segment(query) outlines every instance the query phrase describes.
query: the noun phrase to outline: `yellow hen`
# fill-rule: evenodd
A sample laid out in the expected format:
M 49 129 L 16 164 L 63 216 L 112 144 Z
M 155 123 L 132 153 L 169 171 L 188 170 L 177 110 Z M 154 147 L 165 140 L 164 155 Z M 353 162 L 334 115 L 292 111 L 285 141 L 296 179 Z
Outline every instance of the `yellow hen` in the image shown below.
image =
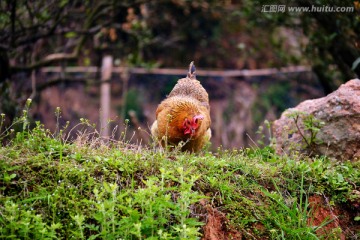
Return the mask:
M 205 143 L 209 141 L 211 137 L 211 134 L 210 123 L 211 125 L 209 100 L 207 92 L 196 78 L 195 73 L 196 69 L 192 61 L 190 65 L 188 74 L 186 78 L 179 79 L 177 83 L 166 99 L 161 102 L 158 107 L 156 113 L 156 119 L 151 128 L 151 132 L 154 137 L 160 141 L 163 146 L 167 144 L 171 146 L 176 146 L 181 142 L 184 144 L 181 149 L 183 151 L 197 152 L 203 147 Z

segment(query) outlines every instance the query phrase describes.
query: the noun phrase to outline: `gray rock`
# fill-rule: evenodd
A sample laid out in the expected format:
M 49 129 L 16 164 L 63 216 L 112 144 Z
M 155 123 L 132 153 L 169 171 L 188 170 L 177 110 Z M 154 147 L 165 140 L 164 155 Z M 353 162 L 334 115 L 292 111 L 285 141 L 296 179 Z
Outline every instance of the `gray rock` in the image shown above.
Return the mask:
M 287 109 L 281 116 L 281 118 L 275 121 L 273 125 L 273 130 L 276 141 L 275 148 L 278 154 L 288 153 L 293 150 L 312 155 L 324 155 L 341 160 L 348 160 L 355 161 L 360 159 L 360 79 L 353 79 L 342 85 L 335 91 L 325 97 L 317 99 L 304 101 L 294 108 Z M 303 124 L 308 120 L 312 118 L 317 120 L 313 126 L 323 124 L 318 131 L 312 131 Z M 294 117 L 300 112 L 298 120 L 296 125 Z M 311 133 L 316 133 L 315 138 L 311 140 Z

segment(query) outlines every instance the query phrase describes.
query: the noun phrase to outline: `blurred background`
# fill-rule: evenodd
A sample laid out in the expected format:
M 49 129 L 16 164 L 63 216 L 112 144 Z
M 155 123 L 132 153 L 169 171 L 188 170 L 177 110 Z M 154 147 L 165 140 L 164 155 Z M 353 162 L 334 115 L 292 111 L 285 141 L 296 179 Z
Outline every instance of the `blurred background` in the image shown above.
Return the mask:
M 124 0 L 120 1 L 98 0 L 1 0 L 0 8 L 0 112 L 5 114 L 5 125 L 9 126 L 12 121 L 21 115 L 27 98 L 33 99 L 30 114 L 32 122 L 40 121 L 53 132 L 69 123 L 66 132 L 78 125 L 80 118 L 87 119 L 106 137 L 111 134 L 117 140 L 126 127 L 130 142 L 149 143 L 149 128 L 154 120 L 157 105 L 166 97 L 178 79 L 186 76 L 190 62 L 194 61 L 197 68 L 197 77 L 209 93 L 213 129 L 212 149 L 222 146 L 226 148 L 245 147 L 268 139 L 269 133 L 264 126 L 264 120 L 272 121 L 278 118 L 286 108 L 293 107 L 303 100 L 321 97 L 337 89 L 339 85 L 358 76 L 360 72 L 360 1 L 327 0 L 274 1 L 228 0 L 211 1 L 197 0 Z M 125 119 L 129 119 L 129 126 L 125 127 Z M 55 113 L 58 106 L 61 110 L 60 114 Z M 76 131 L 72 131 L 72 138 L 76 137 Z

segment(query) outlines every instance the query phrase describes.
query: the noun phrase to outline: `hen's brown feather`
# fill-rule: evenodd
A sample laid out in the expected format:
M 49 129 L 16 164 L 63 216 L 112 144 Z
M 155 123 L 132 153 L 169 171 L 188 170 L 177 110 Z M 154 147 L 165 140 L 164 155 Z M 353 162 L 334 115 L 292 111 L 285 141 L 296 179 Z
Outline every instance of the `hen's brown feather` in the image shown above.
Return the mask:
M 189 73 L 187 77 L 179 80 L 166 99 L 161 102 L 158 107 L 156 113 L 156 120 L 153 124 L 151 129 L 152 135 L 161 141 L 164 146 L 166 142 L 171 145 L 178 145 L 182 140 L 185 144 L 182 148 L 183 151 L 189 151 L 194 152 L 199 151 L 210 138 L 211 136 L 210 123 L 211 125 L 209 101 L 207 93 L 198 80 L 196 80 L 194 72 L 192 72 L 193 67 L 191 62 Z M 195 131 L 195 135 L 184 134 L 183 124 L 185 119 L 191 119 L 194 117 L 202 114 L 203 118 L 199 123 L 199 127 Z

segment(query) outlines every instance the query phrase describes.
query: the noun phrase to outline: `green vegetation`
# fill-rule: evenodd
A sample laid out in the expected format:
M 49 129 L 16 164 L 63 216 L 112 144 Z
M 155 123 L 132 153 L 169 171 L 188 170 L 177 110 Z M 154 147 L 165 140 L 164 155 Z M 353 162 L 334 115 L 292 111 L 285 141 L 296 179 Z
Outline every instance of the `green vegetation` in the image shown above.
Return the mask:
M 274 111 L 278 116 L 289 107 L 295 105 L 291 102 L 293 101 L 290 95 L 291 85 L 287 82 L 280 82 L 278 83 L 273 83 L 268 86 L 265 90 L 260 90 L 256 100 L 252 107 L 251 111 L 253 116 L 254 125 L 257 126 L 261 125 L 264 117 L 264 112 Z M 259 89 L 259 84 L 253 84 L 254 89 Z
M 141 100 L 141 92 L 138 90 L 134 88 L 130 88 L 126 93 L 125 100 L 125 106 L 123 107 L 118 107 L 118 111 L 121 116 L 124 116 L 123 120 L 124 119 L 129 119 L 132 117 L 129 115 L 129 111 L 134 111 L 138 119 L 142 120 L 140 121 L 144 120 L 144 115 L 142 106 L 140 102 Z
M 317 147 L 317 144 L 323 143 L 316 136 L 318 135 L 317 134 L 324 125 L 325 123 L 321 121 L 312 115 L 304 112 L 298 111 L 292 111 L 287 114 L 288 117 L 294 121 L 294 125 L 295 125 L 294 129 L 289 129 L 288 135 L 289 134 L 298 133 L 301 137 L 303 142 L 302 146 L 298 146 L 302 149 L 308 148 L 309 154 L 310 156 L 312 151 L 312 150 Z M 300 126 L 302 125 L 303 127 Z M 300 129 L 302 128 L 303 130 Z
M 313 239 L 324 238 L 337 239 L 342 232 L 329 231 L 327 236 L 317 236 L 316 231 L 331 222 L 328 218 L 316 226 L 311 226 L 313 209 L 308 202 L 309 196 L 320 195 L 326 196 L 332 206 L 344 204 L 354 198 L 353 192 L 360 183 L 360 164 L 352 162 L 335 162 L 323 157 L 311 158 L 300 156 L 277 156 L 270 147 L 236 150 L 220 150 L 216 153 L 204 152 L 198 155 L 184 153 L 161 151 L 156 148 L 139 148 L 122 141 L 102 142 L 100 138 L 84 132 L 74 142 L 66 142 L 62 129 L 54 135 L 38 122 L 34 128 L 30 130 L 27 115 L 28 109 L 24 109 L 23 116 L 14 123 L 22 127 L 22 131 L 15 133 L 10 129 L 2 129 L 0 139 L 7 142 L 0 150 L 0 239 L 199 239 L 203 233 L 202 227 L 206 221 L 204 205 L 200 203 L 203 198 L 212 207 L 226 214 L 228 222 L 224 223 L 229 228 L 235 229 L 245 237 L 263 239 Z M 359 233 L 351 233 L 354 238 L 360 237 Z M 354 215 L 353 224 L 360 217 Z M 81 124 L 90 126 L 84 119 Z

